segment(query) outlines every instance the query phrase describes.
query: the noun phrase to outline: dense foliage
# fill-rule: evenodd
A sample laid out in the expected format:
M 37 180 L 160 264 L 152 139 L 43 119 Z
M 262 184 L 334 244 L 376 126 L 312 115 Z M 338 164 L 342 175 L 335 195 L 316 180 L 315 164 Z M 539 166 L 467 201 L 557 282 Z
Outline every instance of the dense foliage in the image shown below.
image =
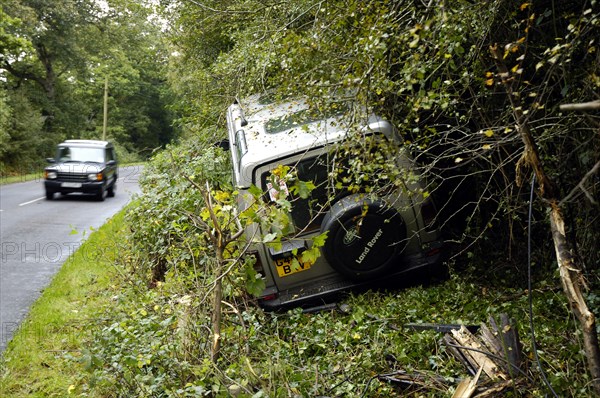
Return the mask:
M 168 76 L 174 95 L 172 109 L 182 116 L 176 122 L 185 131 L 186 142 L 156 155 L 145 176 L 143 196 L 129 213 L 131 248 L 117 265 L 125 277 L 113 308 L 107 309 L 84 360 L 91 375 L 83 391 L 99 391 L 102 396 L 402 396 L 395 386 L 378 382 L 377 375 L 396 369 L 418 370 L 444 377 L 449 386 L 438 390 L 432 383 L 423 396 L 451 395 L 452 379 L 465 373 L 438 342 L 439 334 L 398 331 L 392 325 L 410 322 L 477 323 L 507 311 L 523 329 L 528 322 L 527 293 L 533 293 L 534 318 L 549 382 L 560 396 L 593 396 L 580 344 L 580 333 L 572 322 L 556 276 L 556 262 L 542 202 L 529 202 L 531 171 L 527 167 L 503 77 L 510 84 L 535 135 L 544 165 L 558 186 L 578 255 L 586 266 L 582 274 L 594 293 L 599 287 L 598 176 L 590 172 L 599 161 L 598 114 L 561 112 L 559 104 L 596 100 L 600 89 L 598 38 L 600 7 L 597 1 L 497 1 L 286 0 L 193 0 L 162 4 L 174 51 L 170 53 Z M 305 95 L 317 105 L 332 96 L 351 93 L 355 101 L 392 120 L 403 134 L 405 148 L 413 154 L 440 209 L 439 222 L 447 237 L 453 277 L 443 284 L 393 293 L 378 292 L 347 299 L 355 310 L 349 316 L 333 311 L 310 316 L 295 310 L 285 314 L 265 314 L 254 306 L 249 292 L 260 288 L 249 259 L 237 259 L 245 246 L 238 241 L 227 247 L 227 273 L 221 274 L 211 237 L 217 228 L 207 215 L 207 198 L 213 198 L 213 208 L 232 235 L 241 227 L 233 222 L 234 194 L 230 185 L 227 155 L 212 145 L 224 136 L 224 110 L 235 98 L 266 91 L 281 97 Z M 104 32 L 119 45 L 108 57 L 95 56 L 93 47 L 107 44 L 83 40 L 57 47 L 55 69 L 66 71 L 52 84 L 53 91 L 11 72 L 0 90 L 0 126 L 12 126 L 1 135 L 13 146 L 43 132 L 48 142 L 62 135 L 65 125 L 86 125 L 90 136 L 98 130 L 97 115 L 100 89 L 105 70 L 119 83 L 112 98 L 120 122 L 111 129 L 111 136 L 134 151 L 139 141 L 150 147 L 171 137 L 147 133 L 153 125 L 163 132 L 167 118 L 152 119 L 149 115 L 162 112 L 160 100 L 138 103 L 138 97 L 165 98 L 153 85 L 161 83 L 161 70 L 150 61 L 163 51 L 152 35 L 137 35 L 138 24 L 129 28 L 121 22 L 137 13 L 88 13 L 80 7 L 70 20 L 43 31 L 48 37 L 42 43 L 26 28 L 25 0 L 12 0 L 3 8 L 12 18 L 0 19 L 0 43 L 11 57 L 8 66 L 33 73 L 48 84 L 41 49 L 74 27 Z M 220 360 L 210 362 L 212 291 L 223 281 L 223 346 Z M 513 386 L 512 395 L 542 396 L 548 391 L 538 366 L 533 364 L 527 386 Z M 528 269 L 527 218 L 530 207 L 532 214 L 534 292 L 526 291 Z M 509 76 L 501 76 L 490 54 L 490 45 L 500 48 Z M 598 314 L 600 301 L 595 293 L 587 294 L 590 307 Z M 526 355 L 533 359 L 531 336 L 522 335 Z M 68 68 L 59 51 L 76 52 Z M 54 6 L 58 16 L 68 13 L 60 2 Z M 3 150 L 0 155 L 11 156 L 19 152 Z M 82 59 L 93 59 L 91 70 Z M 34 140 L 43 149 L 46 141 Z
M 109 88 L 107 138 L 117 143 L 124 160 L 140 159 L 149 156 L 153 149 L 163 146 L 174 138 L 175 134 L 172 124 L 173 114 L 166 107 L 171 101 L 165 70 L 168 56 L 166 44 L 162 39 L 160 22 L 150 19 L 152 8 L 144 2 L 112 1 L 106 7 L 92 0 L 51 2 L 30 0 L 6 0 L 0 7 L 0 134 L 3 143 L 0 153 L 0 173 L 30 172 L 41 166 L 44 158 L 52 155 L 55 144 L 66 138 L 100 139 L 103 135 L 103 99 L 106 80 Z
M 118 312 L 110 308 L 111 321 L 99 326 L 90 360 L 91 381 L 103 394 L 175 396 L 404 396 L 394 384 L 382 383 L 376 376 L 395 370 L 420 371 L 445 378 L 444 387 L 432 382 L 416 395 L 451 396 L 454 378 L 465 373 L 440 344 L 438 333 L 417 333 L 395 328 L 407 322 L 477 323 L 508 312 L 523 331 L 529 323 L 526 238 L 528 206 L 532 205 L 533 319 L 542 353 L 542 367 L 532 363 L 527 384 L 514 386 L 508 394 L 541 396 L 548 392 L 543 375 L 559 396 L 593 396 L 576 326 L 569 319 L 569 308 L 560 292 L 555 259 L 541 202 L 528 203 L 530 174 L 522 160 L 523 146 L 515 128 L 509 101 L 488 48 L 498 44 L 511 74 L 512 86 L 524 105 L 547 169 L 560 188 L 568 214 L 590 286 L 598 287 L 598 182 L 585 176 L 598 160 L 597 116 L 561 113 L 559 103 L 595 100 L 598 87 L 597 36 L 599 8 L 597 2 L 518 2 L 510 0 L 480 3 L 458 0 L 435 3 L 405 1 L 223 1 L 185 1 L 165 8 L 176 53 L 171 58 L 170 80 L 179 99 L 175 104 L 188 140 L 156 156 L 147 173 L 144 196 L 130 213 L 132 253 L 122 265 L 131 288 L 119 296 Z M 356 101 L 393 120 L 405 137 L 405 147 L 413 154 L 429 184 L 427 188 L 440 207 L 440 224 L 448 237 L 453 277 L 445 283 L 397 292 L 377 292 L 345 299 L 353 307 L 349 315 L 334 311 L 309 316 L 297 310 L 282 314 L 266 314 L 253 306 L 249 292 L 258 288 L 250 260 L 236 261 L 244 242 L 228 245 L 226 274 L 214 273 L 218 262 L 211 236 L 221 226 L 211 225 L 207 213 L 207 197 L 232 233 L 242 226 L 231 223 L 234 200 L 228 180 L 227 155 L 211 145 L 224 137 L 223 112 L 232 99 L 267 90 L 275 96 L 305 95 L 317 105 L 334 93 L 352 93 Z M 211 362 L 211 295 L 218 281 L 223 281 L 222 351 L 219 360 Z M 525 355 L 534 358 L 531 335 L 522 332 Z M 587 294 L 591 309 L 598 314 L 598 297 Z
M 220 359 L 214 364 L 210 359 L 212 305 L 209 299 L 214 285 L 215 255 L 208 238 L 209 232 L 190 220 L 204 212 L 204 198 L 190 181 L 208 181 L 215 191 L 215 203 L 229 204 L 226 156 L 221 150 L 189 141 L 156 156 L 146 173 L 143 195 L 127 214 L 127 224 L 130 229 L 129 248 L 120 252 L 121 260 L 114 265 L 121 277 L 107 294 L 114 297 L 109 306 L 99 310 L 92 340 L 78 360 L 88 371 L 75 386 L 75 391 L 93 396 L 254 397 L 323 396 L 450 396 L 459 378 L 464 377 L 466 371 L 448 352 L 438 333 L 431 331 L 417 332 L 401 327 L 408 323 L 453 323 L 478 324 L 505 312 L 514 317 L 520 331 L 525 355 L 534 358 L 528 327 L 528 294 L 522 288 L 501 285 L 493 288 L 467 281 L 473 278 L 461 273 L 442 283 L 414 286 L 422 281 L 407 283 L 405 291 L 371 292 L 341 298 L 350 307 L 342 311 L 334 309 L 315 314 L 303 314 L 299 309 L 281 313 L 265 313 L 254 305 L 245 285 L 249 278 L 242 266 L 232 266 L 226 276 L 222 337 L 224 341 Z M 546 281 L 533 292 L 533 307 L 538 346 L 543 348 L 543 366 L 554 389 L 561 396 L 591 396 L 577 333 L 564 298 L 552 281 Z M 427 379 L 420 389 L 408 391 L 378 378 L 396 371 L 421 372 Z M 531 382 L 508 390 L 509 396 L 543 396 L 546 391 L 537 366 L 531 363 Z M 156 265 L 162 261 L 164 275 L 157 280 Z M 439 375 L 444 381 L 432 381 Z
M 566 114 L 557 109 L 560 103 L 592 101 L 598 94 L 598 53 L 597 49 L 598 3 L 579 0 L 558 6 L 551 1 L 527 2 L 514 1 L 474 2 L 459 0 L 443 3 L 375 1 L 244 1 L 232 3 L 215 0 L 198 3 L 184 2 L 172 10 L 178 56 L 172 59 L 174 89 L 185 99 L 180 106 L 184 124 L 195 132 L 202 125 L 220 123 L 224 109 L 234 98 L 271 89 L 282 96 L 303 94 L 317 102 L 335 92 L 353 92 L 361 102 L 394 122 L 405 136 L 406 145 L 422 165 L 441 210 L 440 221 L 463 250 L 471 255 L 493 251 L 502 258 L 504 271 L 524 277 L 524 267 L 509 265 L 524 263 L 526 250 L 522 247 L 530 171 L 523 167 L 523 147 L 510 110 L 510 103 L 488 49 L 496 43 L 504 50 L 504 60 L 513 73 L 513 88 L 523 100 L 528 122 L 534 127 L 544 162 L 569 202 L 565 203 L 577 237 L 581 254 L 591 271 L 599 266 L 597 243 L 591 238 L 597 234 L 597 185 L 588 179 L 585 187 L 576 187 L 598 160 L 597 118 L 583 114 Z M 534 223 L 543 270 L 554 271 L 553 252 L 546 250 L 546 237 L 536 232 L 544 228 L 544 214 L 537 213 Z M 482 267 L 496 269 L 501 264 L 483 261 Z
M 203 295 L 184 294 L 173 278 L 151 290 L 130 281 L 115 285 L 115 292 L 123 292 L 98 318 L 94 339 L 81 359 L 88 372 L 74 390 L 93 396 L 251 397 L 338 396 L 358 397 L 451 396 L 459 378 L 465 377 L 466 371 L 448 352 L 448 347 L 440 343 L 441 334 L 431 331 L 417 332 L 403 328 L 403 324 L 429 322 L 477 324 L 501 313 L 510 313 L 518 323 L 526 355 L 532 359 L 531 342 L 527 329 L 528 317 L 526 312 L 528 297 L 520 288 L 482 289 L 479 285 L 462 281 L 457 278 L 438 285 L 412 288 L 397 292 L 370 292 L 344 298 L 345 312 L 335 309 L 315 314 L 303 314 L 299 309 L 283 313 L 266 313 L 251 305 L 245 306 L 231 294 L 225 300 L 234 305 L 224 314 L 222 359 L 214 365 L 209 358 L 210 332 L 207 328 L 209 317 L 205 305 L 199 304 Z M 568 308 L 559 291 L 546 286 L 536 292 L 534 300 L 538 346 L 544 347 L 543 364 L 551 383 L 560 396 L 591 397 L 577 338 L 572 338 L 573 322 L 569 321 Z M 378 377 L 395 371 L 420 372 L 427 378 L 425 384 L 415 390 L 404 390 L 400 386 L 381 381 Z M 526 388 L 516 387 L 503 396 L 543 396 L 546 391 L 536 367 L 532 365 L 534 382 Z M 439 375 L 446 381 L 433 381 Z

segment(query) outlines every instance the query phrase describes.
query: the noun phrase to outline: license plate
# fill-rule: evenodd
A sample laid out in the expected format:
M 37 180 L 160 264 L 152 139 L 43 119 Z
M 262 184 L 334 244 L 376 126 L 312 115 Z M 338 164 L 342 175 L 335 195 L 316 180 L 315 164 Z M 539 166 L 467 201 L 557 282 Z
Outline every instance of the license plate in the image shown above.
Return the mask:
M 82 187 L 82 183 L 68 182 L 63 182 L 62 184 L 61 182 L 61 187 L 68 188 L 80 188 Z
M 297 261 L 294 267 L 293 262 L 294 257 L 286 257 L 282 258 L 275 259 L 276 266 L 279 277 L 283 277 L 287 276 L 310 269 L 310 263 L 304 263 Z

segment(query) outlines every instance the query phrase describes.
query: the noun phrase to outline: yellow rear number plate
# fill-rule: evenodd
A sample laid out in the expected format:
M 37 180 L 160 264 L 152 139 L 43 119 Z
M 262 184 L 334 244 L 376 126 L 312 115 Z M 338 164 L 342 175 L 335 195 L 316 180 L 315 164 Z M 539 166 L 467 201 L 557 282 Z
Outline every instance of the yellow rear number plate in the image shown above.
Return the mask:
M 293 261 L 295 257 L 287 257 L 285 258 L 281 258 L 275 259 L 276 266 L 279 277 L 283 277 L 291 275 L 295 273 L 304 271 L 310 269 L 310 263 L 302 263 L 299 261 Z

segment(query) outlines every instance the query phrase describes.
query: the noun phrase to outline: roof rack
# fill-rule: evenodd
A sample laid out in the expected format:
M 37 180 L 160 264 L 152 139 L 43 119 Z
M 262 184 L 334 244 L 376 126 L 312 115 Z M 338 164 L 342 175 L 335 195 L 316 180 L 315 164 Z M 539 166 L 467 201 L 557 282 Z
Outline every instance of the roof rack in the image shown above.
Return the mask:
M 64 140 L 63 144 L 67 143 L 68 144 L 80 144 L 85 145 L 102 146 L 106 146 L 110 144 L 110 143 L 106 141 L 96 140 L 92 140 L 74 139 Z

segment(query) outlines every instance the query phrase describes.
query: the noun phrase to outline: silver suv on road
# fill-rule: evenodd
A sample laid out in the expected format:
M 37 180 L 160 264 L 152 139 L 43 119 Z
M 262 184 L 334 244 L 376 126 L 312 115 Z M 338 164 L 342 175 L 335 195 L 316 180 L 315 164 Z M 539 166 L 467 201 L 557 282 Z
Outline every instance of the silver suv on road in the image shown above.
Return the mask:
M 46 159 L 51 165 L 44 169 L 44 182 L 46 199 L 52 200 L 55 193 L 65 194 L 74 193 L 93 194 L 98 200 L 103 201 L 107 196 L 113 197 L 116 192 L 118 173 L 118 165 L 114 146 L 110 142 L 91 140 L 66 140 L 57 146 L 55 157 Z

